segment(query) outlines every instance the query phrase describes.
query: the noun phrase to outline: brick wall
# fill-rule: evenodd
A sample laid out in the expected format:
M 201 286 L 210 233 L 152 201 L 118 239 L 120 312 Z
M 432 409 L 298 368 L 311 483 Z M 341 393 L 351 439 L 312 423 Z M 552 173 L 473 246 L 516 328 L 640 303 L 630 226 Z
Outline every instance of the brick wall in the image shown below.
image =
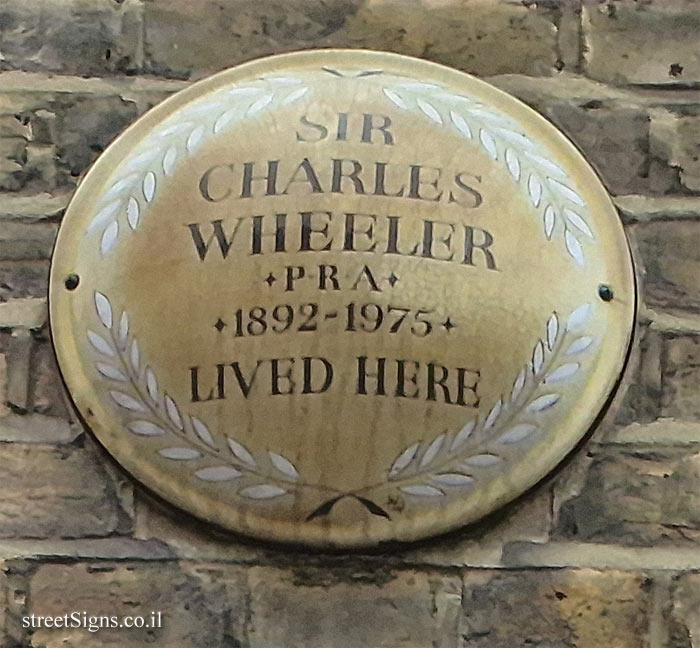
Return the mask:
M 696 0 L 579 1 L 374 0 L 0 0 L 0 561 L 0 646 L 139 646 L 257 648 L 591 648 L 695 648 L 700 646 L 700 2 Z M 62 213 L 81 175 L 112 138 L 150 106 L 209 73 L 268 53 L 327 46 L 385 49 L 441 62 L 480 76 L 524 100 L 560 127 L 596 167 L 617 204 L 635 255 L 642 299 L 632 358 L 615 401 L 593 436 L 557 474 L 496 516 L 474 528 L 387 555 L 320 555 L 270 549 L 222 536 L 149 498 L 115 467 L 77 421 L 68 404 L 51 351 L 45 316 L 49 257 Z M 165 627 L 159 631 L 26 630 L 21 616 L 86 610 L 94 614 L 135 614 L 163 609 Z

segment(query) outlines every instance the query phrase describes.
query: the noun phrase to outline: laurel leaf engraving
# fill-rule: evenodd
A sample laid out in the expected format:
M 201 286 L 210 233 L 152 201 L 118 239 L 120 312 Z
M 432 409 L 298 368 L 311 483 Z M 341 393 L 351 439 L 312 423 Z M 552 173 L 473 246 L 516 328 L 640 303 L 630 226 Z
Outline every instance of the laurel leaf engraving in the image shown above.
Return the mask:
M 134 372 L 138 373 L 140 369 L 140 354 L 138 342 L 134 339 L 131 344 L 129 358 L 132 368 Z
M 286 458 L 274 452 L 268 452 L 268 454 L 272 463 L 277 470 L 291 480 L 295 481 L 299 478 L 299 474 L 293 464 Z
M 464 444 L 471 434 L 477 422 L 473 420 L 466 423 L 457 434 L 454 439 L 450 447 L 449 451 L 452 452 L 456 450 Z
M 201 456 L 200 452 L 190 447 L 172 447 L 161 449 L 158 454 L 166 458 L 176 460 L 189 460 L 197 458 Z
M 113 249 L 118 237 L 119 229 L 118 222 L 115 220 L 105 229 L 101 241 L 101 253 L 105 254 Z
M 560 180 L 567 180 L 568 178 L 567 173 L 559 166 L 552 161 L 529 150 L 524 150 L 523 153 L 527 160 L 533 163 L 541 169 L 547 172 L 546 175 L 549 177 L 554 176 Z
M 173 399 L 165 393 L 164 398 L 165 408 L 168 415 L 173 424 L 182 431 L 183 427 L 182 419 L 178 408 Z
M 390 478 L 402 472 L 411 462 L 414 458 L 420 445 L 418 442 L 406 448 L 402 453 L 401 452 L 394 462 L 389 472 Z
M 590 317 L 592 310 L 590 303 L 585 303 L 572 312 L 567 321 L 567 330 L 570 331 L 581 326 L 587 322 Z
M 138 178 L 138 174 L 132 173 L 114 183 L 104 195 L 104 200 L 108 200 L 116 196 L 120 196 L 126 188 L 131 188 Z
M 565 228 L 565 243 L 567 249 L 578 265 L 583 266 L 584 264 L 584 260 L 583 251 L 581 245 L 568 228 Z
M 545 410 L 551 407 L 560 400 L 560 394 L 551 393 L 550 394 L 546 394 L 536 399 L 528 405 L 527 410 L 533 412 L 537 412 Z
M 288 492 L 279 486 L 270 484 L 263 484 L 260 485 L 248 487 L 240 491 L 240 495 L 246 498 L 258 500 L 271 499 L 285 494 Z
M 143 194 L 147 202 L 151 203 L 155 195 L 156 187 L 156 178 L 155 174 L 151 171 L 146 173 L 143 182 Z
M 126 341 L 128 335 L 129 329 L 129 322 L 127 313 L 124 311 L 121 316 L 119 326 L 118 336 L 119 340 L 122 344 Z
M 287 105 L 299 99 L 303 96 L 308 92 L 308 87 L 303 87 L 294 91 L 287 96 L 281 103 L 281 105 Z
M 543 219 L 544 217 L 544 224 L 546 239 L 550 240 L 554 229 L 556 218 L 556 213 L 554 209 L 550 204 L 545 209 Z
M 111 329 L 113 320 L 111 304 L 105 295 L 95 290 L 94 296 L 94 300 L 98 316 L 101 321 L 106 328 Z
M 111 379 L 119 381 L 126 381 L 128 377 L 116 368 L 112 366 L 105 363 L 97 362 L 95 366 L 100 373 L 104 376 Z
M 574 341 L 568 348 L 566 352 L 567 355 L 575 355 L 582 352 L 588 348 L 591 344 L 593 342 L 593 338 L 589 336 L 582 336 Z
M 165 429 L 149 421 L 143 420 L 136 420 L 128 423 L 126 427 L 135 434 L 143 436 L 159 436 L 165 434 Z
M 568 208 L 564 208 L 563 212 L 568 221 L 572 225 L 589 238 L 594 239 L 593 234 L 586 222 L 583 220 L 579 214 Z
M 555 344 L 557 340 L 559 331 L 559 322 L 556 313 L 553 313 L 548 320 L 547 325 L 547 344 L 550 351 L 553 350 Z
M 119 405 L 129 410 L 141 412 L 145 412 L 147 410 L 140 401 L 128 394 L 117 391 L 110 391 L 110 394 L 115 402 Z
M 578 205 L 584 206 L 585 202 L 581 196 L 567 185 L 552 178 L 548 178 L 549 185 L 557 192 L 565 198 Z
M 520 424 L 514 426 L 498 438 L 500 443 L 507 444 L 519 443 L 537 431 L 537 426 L 530 424 Z
M 560 382 L 569 378 L 575 374 L 578 370 L 580 365 L 577 363 L 568 363 L 562 365 L 546 376 L 545 383 L 553 383 Z
M 516 154 L 511 148 L 507 148 L 505 152 L 505 156 L 507 167 L 509 171 L 515 180 L 519 180 L 520 176 L 521 168 L 520 163 Z
M 474 480 L 469 476 L 458 473 L 442 473 L 434 476 L 431 481 L 439 486 L 456 487 L 462 487 L 473 486 Z
M 171 146 L 167 151 L 163 159 L 162 165 L 163 173 L 167 176 L 171 176 L 174 171 L 177 159 L 177 149 L 175 146 Z
M 227 440 L 229 447 L 236 458 L 249 466 L 254 468 L 257 465 L 252 455 L 243 445 L 228 437 Z
M 187 152 L 191 154 L 197 151 L 204 137 L 205 128 L 202 124 L 193 130 L 188 137 L 186 141 L 186 146 Z
M 229 466 L 212 466 L 195 471 L 195 476 L 202 480 L 214 482 L 225 481 L 229 481 L 237 478 L 243 473 Z
M 140 209 L 138 201 L 132 196 L 128 200 L 126 211 L 127 221 L 132 230 L 136 228 L 138 224 L 140 215 Z
M 528 189 L 529 195 L 533 205 L 538 208 L 542 194 L 542 186 L 539 181 L 534 174 L 530 174 L 528 181 Z
M 443 496 L 444 492 L 437 488 L 427 485 L 411 485 L 400 487 L 400 490 L 407 494 L 422 497 L 430 497 Z
M 159 397 L 158 387 L 157 380 L 155 374 L 151 368 L 147 367 L 145 372 L 146 376 L 147 390 L 149 395 L 152 400 L 157 402 Z
M 487 417 L 484 423 L 484 428 L 485 430 L 490 428 L 494 425 L 500 414 L 503 404 L 500 398 L 492 408 Z
M 398 94 L 387 88 L 383 88 L 383 92 L 389 99 L 391 101 L 400 108 L 407 109 L 408 107 Z
M 228 126 L 239 113 L 239 108 L 232 108 L 221 115 L 215 122 L 213 127 L 213 131 L 216 135 Z
M 122 202 L 120 198 L 111 202 L 105 207 L 100 210 L 88 226 L 88 231 L 90 231 L 105 224 L 115 216 L 121 206 Z
M 420 461 L 419 466 L 421 468 L 423 468 L 431 463 L 435 458 L 440 451 L 446 436 L 444 433 L 431 442 Z
M 96 333 L 88 329 L 87 334 L 88 339 L 91 344 L 97 351 L 103 355 L 111 357 L 115 356 L 115 352 L 111 345 L 102 337 Z
M 261 97 L 251 104 L 246 113 L 249 117 L 259 112 L 272 102 L 273 98 L 273 94 L 266 94 Z
M 184 122 L 180 122 L 172 124 L 162 129 L 158 134 L 162 138 L 170 138 L 171 136 L 179 134 L 187 131 L 192 127 L 192 123 L 188 121 Z
M 438 124 L 442 124 L 443 122 L 442 118 L 437 110 L 429 103 L 419 98 L 416 101 L 416 102 L 421 111 L 432 121 Z
M 486 454 L 473 455 L 465 459 L 462 463 L 466 466 L 477 467 L 490 467 L 499 464 L 503 461 L 498 457 L 494 455 L 486 453 Z
M 454 111 L 450 111 L 450 117 L 457 130 L 460 131 L 463 135 L 469 139 L 473 138 L 472 132 L 468 124 L 462 115 Z
M 544 362 L 544 345 L 540 339 L 535 346 L 533 352 L 532 363 L 532 367 L 534 375 L 539 374 Z
M 196 434 L 203 442 L 212 447 L 216 445 L 208 427 L 199 419 L 195 417 L 191 417 L 192 426 Z
M 492 159 L 496 160 L 498 157 L 498 151 L 496 142 L 489 132 L 482 128 L 479 133 L 479 138 L 483 146 L 486 150 Z
M 521 393 L 526 381 L 527 375 L 527 371 L 524 367 L 521 371 L 518 376 L 514 382 L 513 387 L 511 393 L 511 402 L 515 402 Z

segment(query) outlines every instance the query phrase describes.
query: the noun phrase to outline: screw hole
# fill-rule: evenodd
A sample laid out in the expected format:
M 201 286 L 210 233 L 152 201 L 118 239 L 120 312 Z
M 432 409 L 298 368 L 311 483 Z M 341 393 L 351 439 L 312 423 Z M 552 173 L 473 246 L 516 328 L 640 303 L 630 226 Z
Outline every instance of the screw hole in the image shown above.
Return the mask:
M 603 301 L 608 302 L 612 301 L 614 295 L 612 289 L 608 285 L 602 284 L 599 287 L 598 292 L 599 296 Z
M 65 285 L 66 289 L 71 291 L 77 288 L 80 280 L 78 274 L 72 274 L 65 278 Z

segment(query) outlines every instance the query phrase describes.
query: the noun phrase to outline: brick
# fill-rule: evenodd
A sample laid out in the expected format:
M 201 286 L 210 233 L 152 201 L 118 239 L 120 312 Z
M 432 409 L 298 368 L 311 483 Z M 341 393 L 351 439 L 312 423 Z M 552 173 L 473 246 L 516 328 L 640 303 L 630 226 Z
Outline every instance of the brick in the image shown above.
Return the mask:
M 459 579 L 452 577 L 407 571 L 393 574 L 378 570 L 363 572 L 358 570 L 300 568 L 292 572 L 264 567 L 256 567 L 248 571 L 251 590 L 250 648 L 327 648 L 331 647 L 364 648 L 370 646 L 398 648 L 456 648 L 460 594 Z
M 661 416 L 677 418 L 687 420 L 700 420 L 700 391 L 698 387 L 700 383 L 700 333 L 694 335 L 676 336 L 670 336 L 665 342 L 662 372 Z
M 67 398 L 52 348 L 48 337 L 42 336 L 35 345 L 32 360 L 31 372 L 33 385 L 31 409 L 35 412 L 65 419 L 69 418 L 67 406 Z
M 23 299 L 14 299 L 4 302 L 0 302 L 0 328 L 15 328 L 20 327 L 30 329 L 39 329 L 45 325 L 47 317 L 47 302 L 46 298 L 25 298 Z
M 60 214 L 67 203 L 68 194 L 75 186 L 77 179 L 105 147 L 149 106 L 134 98 L 125 99 L 116 94 L 112 95 L 60 92 L 46 92 L 41 90 L 41 79 L 35 79 L 38 88 L 28 87 L 26 91 L 0 92 L 0 118 L 19 120 L 27 130 L 23 137 L 0 138 L 0 188 L 9 191 L 21 191 L 34 196 L 7 197 L 0 201 L 0 213 L 27 219 Z
M 697 497 L 697 484 L 700 477 L 700 446 L 685 447 L 666 447 L 656 444 L 627 447 L 592 448 L 586 455 L 578 456 L 575 461 L 576 467 L 561 475 L 558 481 L 558 520 L 553 537 L 582 541 L 605 542 L 640 546 L 693 543 L 700 542 L 700 504 Z
M 76 425 L 72 425 L 64 419 L 36 414 L 20 415 L 14 414 L 0 416 L 0 442 L 15 442 L 49 444 L 71 443 L 82 433 L 82 429 Z
M 692 648 L 696 637 L 700 636 L 700 573 L 689 573 L 675 576 L 671 584 L 671 600 L 666 610 L 666 617 L 669 627 L 669 647 L 677 648 Z
M 151 611 L 162 611 L 162 628 L 110 628 L 91 633 L 86 629 L 38 629 L 33 632 L 31 645 L 37 648 L 57 648 L 69 645 L 115 645 L 127 647 L 154 645 L 200 648 L 207 646 L 243 646 L 246 584 L 243 575 L 235 568 L 200 565 L 196 566 L 172 562 L 158 563 L 100 563 L 90 562 L 71 565 L 49 564 L 40 565 L 31 579 L 29 614 L 42 615 L 63 615 L 71 611 L 86 611 L 89 616 L 144 616 L 149 622 Z
M 140 51 L 140 3 L 135 0 L 112 1 L 107 0 L 39 0 L 29 3 L 20 0 L 4 0 L 0 12 L 0 27 L 2 58 L 0 62 L 0 69 L 44 70 L 66 74 L 89 75 L 132 72 L 139 69 Z
M 697 35 L 700 31 L 700 15 L 694 0 L 648 0 L 642 3 L 631 0 L 583 0 L 583 27 L 586 67 L 586 73 L 591 77 L 600 81 L 618 84 L 654 84 L 667 85 L 697 83 L 700 79 L 700 51 L 697 46 Z
M 646 636 L 651 605 L 649 590 L 651 585 L 642 575 L 628 572 L 610 571 L 604 572 L 586 569 L 564 569 L 566 570 L 469 572 L 464 576 L 463 615 L 460 630 L 462 648 L 511 648 L 523 646 L 594 648 L 609 646 L 617 648 L 649 648 Z
M 639 258 L 643 266 L 642 279 L 642 294 L 645 303 L 653 308 L 680 314 L 692 313 L 700 315 L 700 221 L 687 220 L 676 222 L 656 222 L 639 224 L 629 229 L 639 251 Z
M 35 298 L 45 297 L 48 293 L 49 261 L 0 261 L 0 301 L 30 297 Z
M 50 259 L 58 227 L 55 223 L 41 223 L 3 222 L 0 228 L 0 260 L 46 260 Z
M 18 328 L 8 335 L 3 335 L 1 340 L 2 346 L 6 351 L 7 374 L 7 381 L 5 397 L 5 403 L 13 409 L 20 412 L 25 412 L 29 409 L 30 389 L 30 367 L 33 342 L 32 336 L 29 330 L 25 328 Z
M 650 151 L 654 158 L 663 161 L 665 165 L 679 169 L 680 184 L 687 190 L 700 193 L 700 157 L 698 153 L 700 146 L 700 114 L 685 114 L 669 110 L 658 109 L 651 112 Z
M 118 504 L 114 486 L 96 454 L 84 449 L 65 446 L 57 447 L 4 443 L 0 447 L 0 481 L 3 485 L 3 496 L 0 502 L 0 537 L 26 537 L 33 538 L 94 536 L 99 537 L 128 529 L 128 521 Z
M 49 218 L 63 215 L 64 210 L 68 203 L 69 198 L 69 194 L 60 194 L 55 196 L 47 193 L 44 193 L 33 196 L 18 196 L 8 195 L 0 197 L 0 214 L 3 218 L 36 219 Z M 53 147 L 45 147 L 50 149 L 51 155 L 55 154 Z
M 548 75 L 556 72 L 559 61 L 557 49 L 557 28 L 558 12 L 550 7 L 504 1 L 466 4 L 461 0 L 404 2 L 395 0 L 333 0 L 319 4 L 316 0 L 260 0 L 254 3 L 243 0 L 205 0 L 194 5 L 187 0 L 149 0 L 144 6 L 146 67 L 150 72 L 183 78 L 198 77 L 255 58 L 275 53 L 318 47 L 343 47 L 386 50 L 425 58 L 470 72 L 483 75 L 511 72 Z
M 587 159 L 597 171 L 612 194 L 649 192 L 648 176 L 649 170 L 648 143 L 649 117 L 643 108 L 613 106 L 593 101 L 584 103 L 555 103 L 545 107 L 545 113 L 584 153 Z M 671 178 L 663 190 L 674 186 Z M 676 174 L 670 173 L 672 179 Z

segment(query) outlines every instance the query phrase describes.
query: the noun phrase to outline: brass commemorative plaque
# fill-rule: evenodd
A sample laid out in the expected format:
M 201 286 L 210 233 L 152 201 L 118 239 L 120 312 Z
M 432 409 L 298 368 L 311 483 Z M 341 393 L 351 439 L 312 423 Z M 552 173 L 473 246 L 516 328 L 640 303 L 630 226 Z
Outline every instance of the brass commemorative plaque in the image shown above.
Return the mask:
M 573 146 L 543 118 L 513 98 L 479 80 L 436 64 L 385 53 L 328 50 L 297 53 L 254 61 L 195 84 L 148 112 L 110 146 L 83 180 L 62 223 L 53 259 L 50 292 L 51 326 L 59 363 L 77 408 L 100 441 L 126 470 L 163 498 L 201 518 L 248 536 L 328 547 L 348 547 L 417 539 L 473 522 L 522 493 L 549 472 L 581 439 L 611 394 L 626 357 L 634 317 L 635 291 L 629 251 L 617 215 L 598 178 Z

